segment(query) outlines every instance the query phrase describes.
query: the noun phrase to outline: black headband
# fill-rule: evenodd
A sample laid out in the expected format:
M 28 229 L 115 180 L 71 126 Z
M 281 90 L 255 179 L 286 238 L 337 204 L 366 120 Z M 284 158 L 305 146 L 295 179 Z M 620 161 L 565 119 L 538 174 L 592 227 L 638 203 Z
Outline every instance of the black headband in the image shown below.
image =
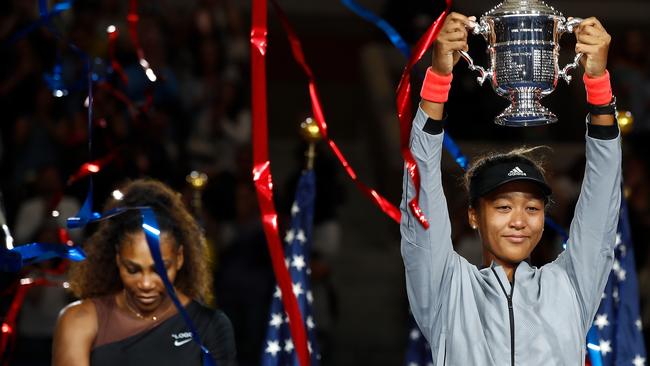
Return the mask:
M 528 162 L 519 160 L 521 161 L 504 162 L 483 168 L 480 173 L 472 177 L 470 181 L 470 204 L 475 202 L 479 198 L 501 186 L 506 183 L 518 180 L 526 180 L 537 184 L 545 196 L 545 201 L 547 201 L 552 192 L 550 187 L 546 183 L 543 175 L 534 165 Z

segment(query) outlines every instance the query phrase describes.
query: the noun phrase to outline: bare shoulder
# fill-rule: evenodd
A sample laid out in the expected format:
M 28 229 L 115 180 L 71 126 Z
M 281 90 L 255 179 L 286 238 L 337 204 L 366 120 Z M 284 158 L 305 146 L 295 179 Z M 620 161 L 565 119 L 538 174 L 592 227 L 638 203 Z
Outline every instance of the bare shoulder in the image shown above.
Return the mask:
M 95 306 L 92 300 L 86 299 L 87 300 L 82 300 L 71 303 L 61 310 L 59 317 L 57 326 L 82 326 L 85 328 L 92 328 L 96 330 L 97 326 L 97 315 Z
M 88 365 L 91 348 L 97 332 L 97 315 L 95 306 L 92 300 L 84 300 L 71 303 L 60 312 L 55 331 L 53 345 L 53 365 Z

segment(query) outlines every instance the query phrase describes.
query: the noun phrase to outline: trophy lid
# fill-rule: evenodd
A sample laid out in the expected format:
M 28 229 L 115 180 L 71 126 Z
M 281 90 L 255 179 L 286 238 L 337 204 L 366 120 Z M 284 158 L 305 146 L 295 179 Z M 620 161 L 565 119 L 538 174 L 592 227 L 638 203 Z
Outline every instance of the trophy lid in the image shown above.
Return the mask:
M 553 16 L 563 16 L 562 13 L 540 0 L 506 0 L 484 14 L 484 16 L 489 16 L 496 17 L 508 15 L 525 14 L 529 14 Z

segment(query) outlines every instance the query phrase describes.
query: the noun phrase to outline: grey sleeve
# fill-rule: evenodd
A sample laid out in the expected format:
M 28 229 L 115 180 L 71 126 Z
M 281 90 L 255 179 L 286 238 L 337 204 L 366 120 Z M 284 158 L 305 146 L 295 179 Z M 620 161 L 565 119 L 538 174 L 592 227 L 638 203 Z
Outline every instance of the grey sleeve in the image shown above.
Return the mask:
M 613 263 L 616 241 L 618 218 L 621 199 L 621 143 L 619 135 L 612 139 L 601 139 L 592 137 L 593 133 L 586 135 L 586 160 L 585 173 L 579 198 L 570 228 L 566 251 L 558 258 L 557 263 L 564 268 L 577 294 L 585 332 L 590 326 L 600 301 Z
M 411 128 L 410 147 L 419 169 L 421 183 L 419 204 L 430 225 L 428 230 L 424 229 L 407 205 L 415 196 L 415 188 L 405 169 L 403 180 L 403 194 L 400 207 L 401 213 L 401 250 L 406 272 L 406 286 L 411 310 L 418 325 L 428 339 L 430 339 L 432 330 L 439 313 L 442 301 L 449 293 L 449 283 L 454 264 L 459 262 L 452 259 L 457 255 L 453 250 L 451 239 L 451 228 L 447 206 L 442 186 L 440 169 L 443 137 L 443 133 L 431 134 L 423 131 L 428 116 L 419 108 Z

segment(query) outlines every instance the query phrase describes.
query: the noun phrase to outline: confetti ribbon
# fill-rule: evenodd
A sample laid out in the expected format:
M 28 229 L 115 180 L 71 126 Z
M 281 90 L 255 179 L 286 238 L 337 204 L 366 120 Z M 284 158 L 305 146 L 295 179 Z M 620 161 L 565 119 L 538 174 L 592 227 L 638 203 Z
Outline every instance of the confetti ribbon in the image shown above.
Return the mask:
M 600 349 L 600 336 L 599 338 L 598 330 L 596 326 L 592 326 L 587 334 L 587 348 L 589 356 L 589 360 L 591 361 L 591 366 L 602 366 L 603 364 L 602 357 Z
M 86 257 L 82 249 L 77 246 L 71 246 L 59 243 L 29 243 L 31 244 L 18 245 L 10 251 L 18 255 L 18 258 L 14 257 L 13 261 L 8 264 L 6 268 L 4 265 L 0 267 L 0 271 L 15 272 L 24 266 L 54 258 L 62 258 L 69 259 L 73 261 L 83 261 Z
M 200 347 L 202 356 L 203 366 L 216 366 L 216 364 L 207 348 L 203 344 L 200 339 L 198 332 L 192 321 L 178 297 L 172 284 L 167 275 L 167 271 L 165 267 L 160 248 L 160 232 L 155 215 L 152 209 L 148 207 L 139 208 L 142 218 L 142 226 L 150 252 L 154 261 L 155 268 L 158 274 L 161 278 L 164 284 L 168 294 L 186 324 L 192 335 L 192 340 Z
M 61 286 L 61 283 L 53 282 L 43 278 L 33 279 L 29 278 L 21 279 L 15 295 L 3 320 L 0 331 L 0 356 L 6 357 L 3 361 L 3 366 L 8 365 L 9 359 L 7 349 L 16 335 L 16 321 L 28 290 L 33 287 L 38 286 Z
M 564 243 L 568 242 L 569 236 L 565 229 L 550 218 L 550 217 L 546 216 L 545 220 L 545 224 L 552 228 L 555 231 L 560 235 Z
M 69 229 L 78 228 L 83 226 L 90 222 L 94 219 L 98 219 L 97 213 L 93 213 L 93 185 L 91 169 L 99 171 L 99 167 L 94 165 L 91 163 L 87 163 L 88 165 L 84 164 L 81 169 L 85 166 L 89 177 L 89 184 L 87 194 L 83 204 L 76 216 L 67 219 L 67 225 Z M 88 148 L 89 160 L 92 160 L 92 136 L 93 106 L 94 102 L 93 95 L 93 87 L 92 72 L 90 66 L 90 60 L 88 60 L 88 97 L 87 101 L 88 105 L 88 121 L 87 125 L 88 131 Z M 77 175 L 82 174 L 78 172 Z
M 369 197 L 373 203 L 379 207 L 383 212 L 396 222 L 400 223 L 400 211 L 395 206 L 373 189 L 369 187 L 359 180 L 358 176 L 336 144 L 329 136 L 322 106 L 315 81 L 313 73 L 305 58 L 300 41 L 288 21 L 286 16 L 278 4 L 275 0 L 271 0 L 278 16 L 290 42 L 293 56 L 309 80 L 309 90 L 313 115 L 322 136 L 327 142 L 329 146 L 345 170 L 348 175 L 353 181 L 359 190 Z
M 139 18 L 138 9 L 138 0 L 129 0 L 129 7 L 127 19 L 128 24 L 130 37 L 136 50 L 136 52 L 139 62 L 147 77 L 151 82 L 155 82 L 157 79 L 156 75 L 145 58 L 144 51 L 141 45 L 139 40 L 138 29 Z
M 60 56 L 59 56 L 55 65 L 54 66 L 51 74 L 45 73 L 43 76 L 43 78 L 48 87 L 52 92 L 53 96 L 60 97 L 67 96 L 69 92 L 67 87 L 64 84 L 62 73 L 62 67 L 60 59 Z
M 71 185 L 76 182 L 92 174 L 95 174 L 99 172 L 109 163 L 114 159 L 117 153 L 113 152 L 100 159 L 91 162 L 87 162 L 83 164 L 75 173 L 70 176 L 67 182 L 67 185 Z
M 265 58 L 267 49 L 267 5 L 266 0 L 252 0 L 250 45 L 251 49 L 252 114 L 253 166 L 252 174 L 262 217 L 263 226 L 275 276 L 282 295 L 281 298 L 289 319 L 289 326 L 299 365 L 308 366 L 310 361 L 305 326 L 299 308 L 297 300 L 293 292 L 291 279 L 285 261 L 283 248 L 279 237 L 278 226 L 278 217 L 273 200 L 273 184 L 271 174 L 268 147 L 268 140 L 266 78 Z
M 408 58 L 410 57 L 410 48 L 403 38 L 388 22 L 357 3 L 353 0 L 341 0 L 342 5 L 343 4 L 359 16 L 372 23 L 379 28 L 386 34 L 393 45 L 403 54 Z
M 108 53 L 111 64 L 112 69 L 116 72 L 124 84 L 124 85 L 128 85 L 128 78 L 123 69 L 116 56 L 115 55 L 116 43 L 119 36 L 119 31 L 117 27 L 113 25 L 109 25 L 107 29 L 108 39 Z
M 47 0 L 39 0 L 39 19 L 14 34 L 6 44 L 12 45 L 39 27 L 44 26 L 54 35 L 57 40 L 62 40 L 63 38 L 51 22 L 52 18 L 67 10 L 71 9 L 73 0 L 63 1 L 53 5 L 52 10 L 48 10 Z M 52 92 L 53 96 L 58 97 L 66 96 L 70 91 L 79 88 L 78 83 L 72 87 L 65 87 L 62 73 L 61 56 L 57 50 L 56 61 L 51 73 L 44 73 L 43 79 L 48 87 Z M 69 42 L 67 46 L 82 58 L 89 57 L 75 45 Z
M 417 43 L 407 65 L 404 70 L 399 83 L 397 91 L 397 110 L 400 123 L 400 142 L 402 154 L 406 165 L 406 169 L 415 187 L 415 196 L 408 204 L 410 209 L 423 227 L 428 228 L 429 224 L 419 205 L 420 181 L 419 171 L 414 158 L 409 147 L 409 140 L 413 113 L 411 107 L 411 88 L 410 75 L 413 68 L 436 38 L 449 11 L 451 6 L 451 0 L 446 0 L 446 8 L 420 39 Z
M 25 37 L 30 33 L 36 29 L 41 26 L 46 25 L 50 22 L 53 17 L 58 15 L 64 11 L 71 9 L 73 1 L 62 1 L 56 4 L 54 4 L 51 11 L 47 11 L 47 2 L 44 0 L 39 0 L 39 13 L 40 15 L 38 20 L 30 24 L 24 28 L 16 32 L 6 43 L 6 45 L 13 45 L 19 40 Z
M 79 247 L 70 245 L 47 243 L 33 243 L 14 246 L 13 238 L 7 224 L 2 205 L 0 203 L 0 223 L 4 236 L 4 244 L 0 249 L 0 272 L 18 272 L 23 266 L 53 258 L 66 258 L 75 261 L 79 261 L 85 259 L 85 255 Z
M 115 98 L 123 103 L 127 108 L 128 112 L 132 119 L 137 119 L 140 109 L 136 105 L 126 94 L 112 86 L 111 84 L 105 81 L 97 83 L 97 88 L 106 90 Z M 148 105 L 142 109 L 145 113 L 148 109 Z
M 92 129 L 93 107 L 93 75 L 90 57 L 73 44 L 69 42 L 68 47 L 86 61 L 85 66 L 87 77 L 88 99 L 87 98 L 88 116 L 88 148 L 90 160 L 92 159 Z M 39 0 L 39 7 L 40 19 L 29 27 L 26 32 L 21 33 L 23 37 L 37 26 L 44 25 L 54 34 L 57 39 L 63 39 L 52 25 L 50 21 L 53 16 L 71 8 L 72 1 L 67 1 L 55 4 L 50 12 L 47 6 L 47 0 Z M 85 202 L 80 211 L 77 215 L 81 221 L 88 221 L 92 212 L 92 178 L 89 182 L 89 190 Z M 61 89 L 62 86 L 61 65 L 55 65 L 53 75 L 51 79 L 57 83 L 51 86 L 55 88 L 54 92 L 61 92 L 63 95 L 65 89 Z M 75 176 L 85 176 L 92 172 L 92 168 L 97 167 L 97 165 L 92 163 L 86 163 Z M 73 182 L 77 177 L 73 176 L 72 178 Z

